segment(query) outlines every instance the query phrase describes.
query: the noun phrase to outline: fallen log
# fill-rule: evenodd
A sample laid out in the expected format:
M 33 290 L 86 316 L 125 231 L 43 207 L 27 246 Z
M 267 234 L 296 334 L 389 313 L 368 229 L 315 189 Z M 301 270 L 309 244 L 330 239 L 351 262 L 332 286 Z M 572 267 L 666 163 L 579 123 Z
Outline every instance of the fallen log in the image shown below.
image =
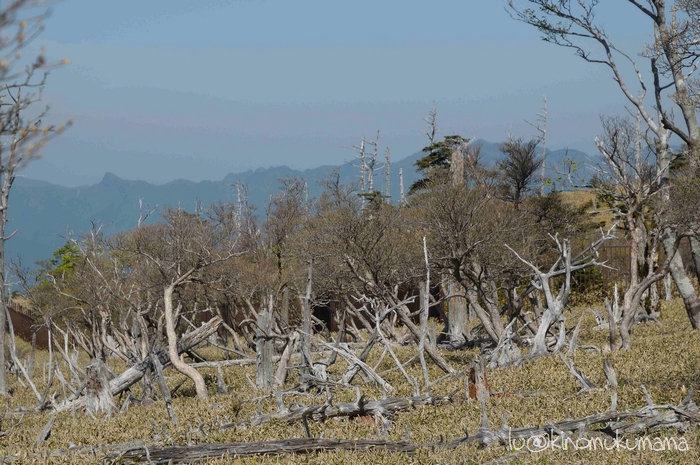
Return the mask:
M 435 405 L 441 405 L 453 402 L 452 396 L 422 396 L 389 398 L 376 401 L 367 401 L 362 395 L 357 402 L 350 402 L 334 404 L 330 402 L 322 405 L 282 410 L 271 414 L 262 414 L 243 422 L 222 424 L 219 429 L 224 429 L 257 426 L 274 419 L 287 421 L 289 423 L 300 421 L 304 418 L 319 421 L 324 421 L 331 418 L 338 417 L 372 416 L 379 414 L 390 417 L 396 412 L 409 410 L 418 406 Z
M 298 409 L 290 413 L 286 419 L 289 424 L 304 418 L 309 418 L 320 421 L 335 417 L 350 417 L 364 415 L 372 416 L 376 414 L 380 414 L 390 417 L 396 412 L 409 410 L 418 406 L 437 405 L 447 404 L 452 402 L 452 396 L 414 396 L 416 397 L 390 398 L 377 401 L 366 401 L 362 396 L 358 402 L 351 403 L 325 404 L 321 406 L 317 406 Z
M 421 336 L 420 329 L 414 324 L 409 315 L 410 313 L 405 305 L 398 305 L 396 308 L 396 312 L 403 325 L 407 327 L 417 343 L 419 343 Z M 449 374 L 453 373 L 455 371 L 443 357 L 437 352 L 436 347 L 432 344 L 426 344 L 424 348 L 426 352 L 433 361 L 444 373 Z
M 209 361 L 189 364 L 195 368 L 215 368 L 231 366 L 248 366 L 256 364 L 256 358 L 241 358 L 243 359 L 238 359 L 215 361 Z M 333 352 L 332 350 L 321 350 L 312 352 L 313 355 L 319 357 L 323 357 L 327 356 Z M 300 353 L 295 353 L 291 355 L 291 360 L 297 360 L 301 358 Z M 280 361 L 282 357 L 277 355 L 272 358 L 275 363 Z
M 185 446 L 153 447 L 148 449 L 144 447 L 131 449 L 118 454 L 111 454 L 110 459 L 126 462 L 144 462 L 156 464 L 177 463 L 188 463 L 219 458 L 229 458 L 259 455 L 275 455 L 280 454 L 321 452 L 329 450 L 339 450 L 360 451 L 374 449 L 380 449 L 392 452 L 413 453 L 423 445 L 406 442 L 395 442 L 379 440 L 357 440 L 310 438 L 294 438 L 284 440 L 242 443 L 208 444 Z
M 207 339 L 210 335 L 216 332 L 222 324 L 222 320 L 219 316 L 214 318 L 204 323 L 199 327 L 192 331 L 183 335 L 178 342 L 177 349 L 179 354 L 187 351 L 191 349 Z M 137 382 L 143 377 L 148 367 L 151 363 L 150 357 L 147 357 L 129 368 L 120 375 L 111 380 L 109 384 L 110 389 L 113 396 L 117 395 L 124 391 Z M 78 408 L 85 405 L 85 396 L 75 399 L 71 399 L 56 406 L 56 411 L 62 411 L 74 408 Z M 155 352 L 157 357 L 164 368 L 170 364 L 170 360 L 167 349 L 162 348 Z
M 513 447 L 514 443 L 520 446 L 523 442 L 537 438 L 555 443 L 559 439 L 578 431 L 581 436 L 591 437 L 597 435 L 616 439 L 620 430 L 640 433 L 661 428 L 674 428 L 683 430 L 692 424 L 700 422 L 699 408 L 688 397 L 678 406 L 648 406 L 641 409 L 622 412 L 612 411 L 593 414 L 582 418 L 562 421 L 548 425 L 513 429 L 505 424 L 497 430 L 490 430 L 483 427 L 473 434 L 453 439 L 420 444 L 406 441 L 397 442 L 377 440 L 354 440 L 311 438 L 302 438 L 244 443 L 206 444 L 186 446 L 152 447 L 133 448 L 116 453 L 112 452 L 108 457 L 114 460 L 155 463 L 188 463 L 225 457 L 240 457 L 256 455 L 268 455 L 322 452 L 333 450 L 363 451 L 373 449 L 379 449 L 394 453 L 412 453 L 422 448 L 445 449 L 454 449 L 464 444 L 469 445 L 487 446 L 498 444 Z M 606 424 L 605 428 L 591 431 L 590 427 L 597 424 Z M 640 423 L 645 423 L 648 429 L 639 429 Z M 615 426 L 618 430 L 612 430 L 610 426 Z
M 426 443 L 397 442 L 378 440 L 354 440 L 311 438 L 300 438 L 268 441 L 207 444 L 184 446 L 168 446 L 150 445 L 140 442 L 93 446 L 42 452 L 35 455 L 39 458 L 47 458 L 72 454 L 89 454 L 96 459 L 100 456 L 113 462 L 188 463 L 226 457 L 242 457 L 247 456 L 321 452 L 335 450 L 347 450 L 356 451 L 380 449 L 390 452 L 411 453 L 421 448 L 453 449 L 464 444 L 483 446 L 499 444 L 521 449 L 528 440 L 537 439 L 534 443 L 536 447 L 542 446 L 542 441 L 548 441 L 553 444 L 578 432 L 577 437 L 601 437 L 616 440 L 619 434 L 643 434 L 660 429 L 674 429 L 685 431 L 692 425 L 700 423 L 700 410 L 692 400 L 692 389 L 679 406 L 665 405 L 649 405 L 637 410 L 599 412 L 587 416 L 534 427 L 512 428 L 505 423 L 497 430 L 488 429 L 488 422 L 473 434 L 453 439 Z M 3 462 L 14 460 L 16 456 L 0 457 Z M 365 405 L 365 411 L 372 406 L 368 401 Z M 602 425 L 602 428 L 592 429 L 593 425 Z M 313 419 L 313 412 L 308 412 L 309 417 Z M 378 402 L 385 403 L 393 399 Z

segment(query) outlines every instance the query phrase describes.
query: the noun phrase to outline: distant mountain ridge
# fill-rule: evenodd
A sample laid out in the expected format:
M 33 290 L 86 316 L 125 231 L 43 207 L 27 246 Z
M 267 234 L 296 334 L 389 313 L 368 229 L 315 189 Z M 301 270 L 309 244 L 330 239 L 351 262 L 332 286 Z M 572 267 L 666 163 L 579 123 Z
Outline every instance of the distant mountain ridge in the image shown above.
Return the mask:
M 320 182 L 338 168 L 341 182 L 346 184 L 358 181 L 359 169 L 350 162 L 337 166 L 322 166 L 314 169 L 296 170 L 284 166 L 251 170 L 242 173 L 228 174 L 220 181 L 200 181 L 176 180 L 163 185 L 156 185 L 143 181 L 124 180 L 111 173 L 106 173 L 101 182 L 90 186 L 76 187 L 64 187 L 47 182 L 18 177 L 12 189 L 8 214 L 8 231 L 18 230 L 17 234 L 6 243 L 7 255 L 11 260 L 21 256 L 24 265 L 32 267 L 36 261 L 50 259 L 54 250 L 63 245 L 66 236 L 71 233 L 76 237 L 90 230 L 92 223 L 102 226 L 102 231 L 108 235 L 135 227 L 139 217 L 139 199 L 151 207 L 180 204 L 185 209 L 193 209 L 195 202 L 206 203 L 237 200 L 235 184 L 239 181 L 247 185 L 249 203 L 258 207 L 258 213 L 263 213 L 271 194 L 277 193 L 279 178 L 306 178 L 310 197 L 317 197 L 321 192 Z M 425 154 L 418 152 L 400 160 L 392 161 L 391 168 L 390 187 L 392 202 L 399 199 L 399 169 L 403 170 L 405 191 L 419 176 L 413 163 Z M 575 150 L 548 151 L 547 164 L 560 163 L 565 156 L 582 162 L 586 154 Z M 492 164 L 502 157 L 497 144 L 483 141 L 475 141 L 482 144 L 482 158 L 486 164 Z M 385 192 L 385 176 L 383 170 L 375 174 L 375 189 Z

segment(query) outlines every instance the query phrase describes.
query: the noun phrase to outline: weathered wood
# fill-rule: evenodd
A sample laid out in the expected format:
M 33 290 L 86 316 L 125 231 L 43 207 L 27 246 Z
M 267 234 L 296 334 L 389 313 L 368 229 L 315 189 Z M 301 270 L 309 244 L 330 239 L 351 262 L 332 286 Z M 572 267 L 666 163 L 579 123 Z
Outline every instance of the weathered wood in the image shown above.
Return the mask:
M 227 394 L 228 392 L 228 387 L 227 385 L 224 377 L 222 368 L 220 367 L 221 366 L 217 367 L 217 393 L 218 395 Z
M 421 448 L 436 448 L 453 449 L 464 444 L 486 446 L 497 444 L 509 445 L 516 441 L 526 441 L 532 438 L 566 435 L 576 432 L 585 436 L 605 434 L 613 437 L 617 434 L 644 433 L 651 429 L 666 428 L 685 428 L 691 424 L 700 422 L 700 413 L 696 405 L 688 397 L 679 407 L 655 406 L 660 412 L 652 413 L 655 409 L 643 408 L 637 411 L 629 411 L 621 412 L 613 411 L 597 413 L 581 418 L 562 421 L 548 425 L 513 429 L 504 423 L 497 431 L 483 428 L 470 435 L 453 439 L 421 444 L 411 443 L 407 441 L 399 442 L 362 440 L 358 441 L 315 438 L 303 438 L 260 442 L 217 444 L 207 444 L 192 446 L 149 447 L 147 456 L 145 447 L 131 449 L 118 453 L 113 452 L 109 457 L 127 461 L 157 463 L 190 463 L 195 461 L 226 457 L 322 452 L 332 450 L 362 450 L 379 449 L 394 453 L 412 453 Z M 591 425 L 606 424 L 604 429 L 591 431 Z
M 368 365 L 352 353 L 347 344 L 340 344 L 332 345 L 319 340 L 318 344 L 334 351 L 347 360 L 349 364 L 354 364 L 360 367 L 364 373 L 378 385 L 380 386 L 384 393 L 393 391 L 394 387 L 385 380 Z
M 604 305 L 606 309 L 608 319 L 609 329 L 609 346 L 611 351 L 614 351 L 618 349 L 618 339 L 617 334 L 618 332 L 617 319 L 615 315 L 615 311 L 608 298 L 606 296 Z M 617 306 L 617 303 L 614 304 Z
M 272 309 L 268 308 L 259 313 L 257 319 L 256 332 L 255 336 L 256 340 L 256 363 L 257 367 L 256 384 L 258 388 L 266 389 L 272 386 L 274 378 L 274 369 L 273 362 L 274 350 L 273 339 L 270 334 L 272 321 Z M 270 303 L 272 303 L 272 298 L 270 295 Z
M 174 463 L 188 463 L 219 458 L 229 458 L 259 455 L 268 455 L 321 452 L 331 450 L 341 450 L 358 451 L 374 449 L 380 449 L 395 453 L 400 452 L 411 453 L 419 449 L 421 445 L 404 442 L 396 442 L 377 440 L 357 440 L 310 438 L 296 438 L 283 440 L 243 443 L 207 444 L 188 446 L 178 446 L 142 448 L 131 449 L 121 454 L 113 454 L 111 458 L 118 459 L 127 462 L 144 462 L 157 464 Z
M 34 445 L 38 445 L 42 442 L 48 439 L 51 433 L 51 431 L 56 419 L 56 414 L 53 414 L 47 423 L 37 437 Z
M 396 308 L 396 312 L 402 322 L 409 330 L 413 336 L 416 342 L 420 342 L 421 334 L 420 329 L 414 324 L 409 315 L 408 308 L 402 305 Z M 447 374 L 453 373 L 454 369 L 449 364 L 437 351 L 433 344 L 426 344 L 424 348 L 425 351 L 440 369 Z
M 225 360 L 215 361 L 210 361 L 198 363 L 192 363 L 191 365 L 196 368 L 213 368 L 233 366 L 248 366 L 256 364 L 256 358 L 242 358 L 240 359 Z M 278 356 L 273 358 L 273 361 L 278 361 L 280 357 Z
M 514 318 L 503 330 L 497 345 L 490 354 L 489 359 L 488 368 L 492 369 L 498 367 L 505 367 L 512 363 L 519 363 L 518 361 L 522 359 L 519 349 L 513 340 L 516 335 L 514 328 L 517 319 Z M 542 355 L 542 353 L 535 352 L 531 355 L 536 356 Z
M 172 406 L 172 400 L 171 393 L 166 381 L 163 371 L 163 367 L 158 358 L 155 354 L 151 353 L 151 358 L 153 370 L 162 397 L 165 403 L 168 414 L 172 423 L 177 426 L 178 422 L 175 412 Z
M 302 313 L 301 350 L 302 357 L 301 374 L 308 376 L 311 372 L 313 364 L 310 352 L 311 350 L 311 336 L 312 332 L 311 313 L 311 300 L 313 277 L 313 256 L 308 261 L 307 282 L 305 294 L 301 300 L 302 306 Z
M 575 368 L 573 361 L 567 362 L 566 358 L 560 353 L 558 353 L 560 358 L 567 367 L 569 371 L 576 379 L 582 387 L 580 392 L 586 392 L 596 390 L 597 388 L 585 375 L 580 369 Z
M 212 334 L 218 330 L 221 325 L 222 321 L 220 317 L 215 317 L 198 328 L 182 336 L 179 341 L 177 348 L 179 354 L 187 351 L 204 341 Z M 150 362 L 148 357 L 128 369 L 110 382 L 113 395 L 117 395 L 125 390 L 139 380 L 140 380 L 144 373 L 146 368 Z M 165 349 L 160 349 L 156 353 L 163 367 L 167 367 L 170 363 L 167 350 Z
M 175 309 L 173 305 L 173 296 L 177 288 L 188 281 L 190 275 L 200 268 L 207 266 L 198 262 L 196 266 L 187 271 L 181 275 L 179 265 L 177 276 L 163 290 L 163 302 L 165 322 L 165 326 L 167 338 L 167 350 L 170 362 L 176 370 L 189 378 L 194 383 L 196 392 L 197 398 L 204 399 L 208 397 L 208 393 L 204 379 L 200 372 L 186 363 L 180 356 L 181 352 L 178 347 L 179 343 L 176 330 L 175 313 L 179 314 L 182 306 L 181 301 Z
M 581 328 L 581 324 L 583 319 L 583 315 L 581 315 L 572 335 L 567 353 L 567 358 L 572 358 L 575 353 L 578 336 Z
M 241 359 L 215 361 L 210 361 L 198 363 L 192 363 L 191 366 L 198 368 L 214 368 L 232 366 L 247 366 L 256 364 L 256 358 L 243 358 Z M 330 350 L 320 350 L 312 352 L 315 357 L 323 357 L 328 355 L 333 352 Z M 291 361 L 301 359 L 301 356 L 298 352 L 291 355 Z M 276 355 L 272 357 L 273 362 L 279 362 L 282 357 Z M 348 342 L 347 346 L 352 346 L 354 345 Z
M 477 356 L 474 360 L 468 372 L 467 381 L 466 398 L 475 400 L 488 399 L 489 395 L 490 395 L 486 375 L 486 369 L 484 359 L 481 357 Z
M 130 367 L 120 375 L 111 380 L 109 384 L 112 395 L 117 395 L 127 389 L 142 378 L 147 368 L 151 363 L 150 356 L 146 358 Z M 178 353 L 182 353 L 194 347 L 205 340 L 212 334 L 218 330 L 221 325 L 222 321 L 220 317 L 215 317 L 196 329 L 186 334 L 181 337 L 177 347 Z M 55 410 L 60 411 L 81 407 L 85 405 L 85 396 L 77 399 L 72 399 L 59 405 Z M 155 353 L 161 363 L 165 368 L 170 362 L 167 349 L 161 349 Z
M 427 392 L 430 382 L 429 375 L 425 358 L 425 346 L 428 335 L 429 300 L 430 294 L 430 268 L 426 238 L 424 235 L 423 240 L 423 249 L 426 268 L 426 281 L 419 284 L 420 291 L 420 336 L 418 342 L 418 354 L 422 370 L 424 385 Z M 435 344 L 436 339 L 433 337 L 429 344 Z M 450 321 L 452 321 L 453 313 L 450 313 Z
M 359 360 L 365 363 L 371 351 L 379 337 L 378 331 L 374 328 L 372 335 L 359 356 Z M 346 372 L 343 376 L 341 380 L 341 384 L 350 384 L 354 378 L 361 370 L 360 365 L 353 363 L 348 368 Z
M 105 364 L 100 360 L 95 360 L 90 364 L 86 366 L 86 377 L 87 381 L 85 386 L 86 396 L 86 412 L 90 414 L 100 412 L 104 412 L 109 418 L 117 409 L 110 388 L 107 371 Z
M 265 414 L 259 415 L 247 421 L 236 423 L 229 423 L 222 425 L 220 429 L 227 429 L 235 427 L 242 427 L 257 426 L 273 419 L 281 419 L 291 423 L 299 421 L 303 418 L 307 418 L 320 421 L 336 417 L 351 417 L 368 415 L 372 416 L 379 412 L 386 416 L 390 416 L 399 411 L 404 411 L 418 406 L 433 405 L 440 405 L 452 402 L 452 396 L 420 396 L 391 398 L 375 401 L 367 401 L 363 396 L 356 402 L 350 402 L 334 404 L 328 403 L 319 406 L 303 407 L 280 411 L 272 414 Z
M 225 457 L 242 457 L 246 456 L 322 452 L 332 450 L 358 450 L 381 449 L 389 452 L 412 453 L 421 448 L 452 449 L 464 444 L 486 446 L 497 444 L 512 445 L 514 441 L 526 441 L 535 437 L 548 438 L 566 436 L 576 432 L 583 438 L 601 434 L 614 438 L 618 435 L 645 433 L 658 429 L 674 429 L 685 430 L 692 425 L 700 423 L 700 410 L 692 400 L 692 388 L 682 403 L 677 406 L 661 405 L 648 405 L 638 410 L 600 412 L 580 418 L 561 421 L 540 426 L 517 428 L 511 428 L 505 422 L 499 429 L 493 430 L 482 428 L 470 435 L 453 439 L 420 444 L 411 443 L 407 441 L 399 442 L 362 440 L 358 441 L 316 438 L 302 438 L 243 443 L 205 444 L 186 446 L 165 446 L 149 445 L 139 442 L 84 447 L 71 450 L 54 450 L 36 454 L 37 459 L 72 454 L 89 454 L 95 459 L 99 455 L 112 462 L 188 463 Z M 17 457 L 4 456 L 0 460 L 9 461 Z M 365 412 L 371 406 L 369 401 L 365 406 Z M 596 425 L 605 425 L 598 429 L 590 428 Z M 403 404 L 407 399 L 399 399 L 399 404 Z M 394 399 L 387 399 L 381 403 L 388 403 Z M 306 418 L 313 418 L 313 414 L 308 414 Z
M 289 337 L 287 344 L 280 358 L 278 368 L 275 375 L 275 382 L 277 387 L 281 387 L 283 386 L 287 376 L 289 363 L 297 345 L 298 334 L 295 330 Z
M 468 311 L 466 298 L 460 295 L 459 285 L 454 281 L 453 277 L 449 276 L 447 282 L 447 286 L 449 290 L 449 295 L 455 296 L 448 300 L 449 310 L 449 329 L 450 341 L 453 346 L 462 346 L 467 340 L 466 336 L 469 332 L 468 323 Z
M 558 233 L 551 237 L 556 243 L 559 255 L 556 261 L 546 272 L 539 269 L 535 264 L 520 256 L 516 251 L 506 244 L 505 245 L 517 258 L 531 269 L 533 276 L 532 284 L 545 295 L 546 308 L 540 317 L 538 330 L 533 340 L 531 353 L 548 353 L 548 347 L 546 341 L 551 326 L 560 320 L 566 307 L 571 290 L 571 277 L 574 272 L 593 266 L 599 266 L 597 251 L 604 243 L 615 238 L 613 231 L 617 225 L 613 225 L 606 233 L 601 230 L 601 238 L 589 246 L 575 258 L 572 254 L 572 247 L 569 239 L 560 240 Z M 554 282 L 553 278 L 564 275 L 564 279 L 560 284 Z M 559 288 L 553 290 L 553 285 Z
M 603 369 L 607 380 L 606 387 L 614 388 L 618 388 L 618 383 L 615 370 L 610 360 L 607 356 L 604 360 Z

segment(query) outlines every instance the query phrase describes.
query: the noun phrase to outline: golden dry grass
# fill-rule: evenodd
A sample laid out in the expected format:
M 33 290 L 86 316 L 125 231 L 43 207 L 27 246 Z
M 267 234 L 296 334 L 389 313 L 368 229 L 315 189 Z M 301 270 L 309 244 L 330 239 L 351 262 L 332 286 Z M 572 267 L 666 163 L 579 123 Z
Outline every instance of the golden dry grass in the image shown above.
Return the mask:
M 132 408 L 109 419 L 93 419 L 80 412 L 59 413 L 50 438 L 39 447 L 34 445 L 35 439 L 49 417 L 48 413 L 25 415 L 21 423 L 10 436 L 0 440 L 0 449 L 5 455 L 18 455 L 14 463 L 48 463 L 36 455 L 42 451 L 66 448 L 68 444 L 84 445 L 117 443 L 138 440 L 154 443 L 154 436 L 166 444 L 214 442 L 255 441 L 305 436 L 302 425 L 273 421 L 255 428 L 216 430 L 221 422 L 247 419 L 261 412 L 273 412 L 277 408 L 275 400 L 245 401 L 268 394 L 253 388 L 246 377 L 254 378 L 254 367 L 230 368 L 223 371 L 231 393 L 202 401 L 194 398 L 194 386 L 189 381 L 174 395 L 174 406 L 181 424 L 172 428 L 162 402 Z M 632 350 L 611 355 L 619 379 L 618 406 L 620 410 L 642 407 L 645 401 L 639 385 L 645 385 L 656 404 L 680 403 L 687 388 L 700 386 L 700 332 L 691 332 L 681 301 L 663 304 L 661 324 L 642 324 L 635 327 Z M 592 414 L 609 409 L 611 392 L 602 390 L 577 396 L 579 387 L 559 358 L 542 358 L 518 367 L 488 372 L 491 392 L 537 391 L 539 395 L 491 397 L 487 406 L 491 428 L 500 427 L 504 414 L 512 428 L 530 426 Z M 358 452 L 332 452 L 295 456 L 260 457 L 243 459 L 222 459 L 210 463 L 350 463 L 354 464 L 479 463 L 510 454 L 505 446 L 488 448 L 462 447 L 456 450 L 422 450 L 413 455 L 392 454 L 382 451 Z M 478 403 L 459 396 L 454 403 L 445 406 L 421 408 L 395 415 L 389 440 L 402 441 L 409 429 L 412 442 L 427 442 L 461 436 L 480 427 L 481 410 Z M 623 463 L 700 463 L 700 431 L 694 430 L 683 435 L 689 446 L 688 452 L 618 451 L 552 451 L 514 456 L 512 463 L 565 463 L 588 464 Z M 377 438 L 377 427 L 365 419 L 343 419 L 309 424 L 313 437 L 358 439 Z M 597 386 L 603 386 L 602 355 L 578 350 L 575 358 L 576 364 Z M 606 341 L 606 332 L 591 329 L 595 324 L 592 314 L 579 307 L 568 318 L 571 325 L 583 312 L 585 324 L 579 339 L 584 343 L 602 346 Z M 3 411 L 36 405 L 32 392 L 19 385 L 15 376 L 10 384 L 14 392 L 8 399 Z M 384 377 L 398 389 L 391 395 L 411 395 L 411 390 L 400 373 L 394 370 L 386 373 Z M 475 356 L 475 351 L 457 351 L 444 354 L 457 369 L 465 368 Z M 443 382 L 433 389 L 433 394 L 446 394 L 456 390 L 463 393 L 465 380 L 461 378 Z M 99 455 L 51 457 L 50 463 L 93 463 L 99 460 Z M 323 403 L 325 396 L 286 396 L 284 402 L 310 405 Z M 355 390 L 335 389 L 333 393 L 335 402 L 355 400 Z M 182 380 L 181 375 L 168 368 L 166 375 L 171 388 Z M 415 346 L 396 350 L 402 361 L 415 355 Z M 215 370 L 204 370 L 212 395 L 215 390 Z M 418 361 L 408 366 L 408 373 L 421 379 Z M 368 398 L 380 398 L 376 387 L 362 387 Z M 37 363 L 36 376 L 41 391 L 43 382 L 41 363 Z M 220 355 L 214 348 L 205 348 L 200 351 L 210 358 Z M 347 367 L 340 361 L 329 370 L 337 375 Z M 380 366 L 380 371 L 394 368 L 388 355 Z M 440 371 L 432 365 L 431 380 L 442 376 Z M 375 349 L 370 364 L 376 363 L 381 351 Z M 121 371 L 125 366 L 112 360 L 114 371 Z M 3 430 L 9 426 L 10 419 L 6 414 L 2 421 Z M 202 421 L 206 436 L 194 431 Z M 662 431 L 650 436 L 665 436 Z
M 563 201 L 575 207 L 590 205 L 590 208 L 586 211 L 593 211 L 593 202 L 596 196 L 595 191 L 588 189 L 581 189 L 573 191 L 566 191 L 561 193 Z M 612 224 L 613 216 L 611 211 L 609 211 L 605 205 L 599 205 L 597 213 L 592 213 L 588 219 L 594 223 L 602 223 L 604 228 L 609 228 Z

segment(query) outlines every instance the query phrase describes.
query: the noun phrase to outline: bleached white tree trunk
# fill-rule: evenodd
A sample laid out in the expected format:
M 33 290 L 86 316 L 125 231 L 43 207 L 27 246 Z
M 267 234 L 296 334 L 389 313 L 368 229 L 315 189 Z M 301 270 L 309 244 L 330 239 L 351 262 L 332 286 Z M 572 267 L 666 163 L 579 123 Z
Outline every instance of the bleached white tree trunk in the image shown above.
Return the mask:
M 196 393 L 198 398 L 207 398 L 208 394 L 204 380 L 201 374 L 193 367 L 184 362 L 178 353 L 177 344 L 178 340 L 175 328 L 173 300 L 173 294 L 177 284 L 173 283 L 165 288 L 163 293 L 166 328 L 166 332 L 168 343 L 168 351 L 171 363 L 180 372 L 191 379 L 195 385 Z
M 452 297 L 448 300 L 448 307 L 450 342 L 455 345 L 462 345 L 466 340 L 466 334 L 468 330 L 468 308 L 466 298 L 459 296 L 455 296 L 461 292 L 461 286 L 456 283 L 454 279 L 450 277 L 448 281 L 448 285 L 449 293 Z
M 258 313 L 256 332 L 256 359 L 257 371 L 256 382 L 258 388 L 267 389 L 272 386 L 274 379 L 274 368 L 273 364 L 274 348 L 273 340 L 271 336 L 272 316 L 272 296 L 269 296 L 269 307 Z
M 688 84 L 696 79 L 698 48 L 700 41 L 700 30 L 697 19 L 700 15 L 700 1 L 649 0 L 644 2 L 637 0 L 624 2 L 630 9 L 630 15 L 618 16 L 626 24 L 633 19 L 648 26 L 648 34 L 654 41 L 642 50 L 625 51 L 614 43 L 597 15 L 601 2 L 594 0 L 583 0 L 576 2 L 552 0 L 508 0 L 509 8 L 515 18 L 538 29 L 547 41 L 573 50 L 587 62 L 604 65 L 612 72 L 614 79 L 623 95 L 638 111 L 641 118 L 655 136 L 657 169 L 662 175 L 662 187 L 669 183 L 670 173 L 669 137 L 672 132 L 687 145 L 689 157 L 692 164 L 700 164 L 700 130 L 697 115 L 698 90 Z M 700 327 L 700 304 L 697 294 L 688 277 L 679 254 L 671 262 L 670 271 L 683 300 L 693 329 Z M 660 238 L 666 253 L 673 253 L 676 241 L 676 233 L 667 227 Z M 680 126 L 668 108 L 669 104 L 679 109 L 684 128 Z M 649 70 L 653 81 L 651 85 L 645 81 L 645 74 L 640 70 Z M 636 60 L 640 58 L 647 61 L 642 67 Z M 624 71 L 627 65 L 633 71 L 627 75 Z M 667 98 L 667 89 L 672 90 L 671 98 Z M 520 3 L 530 4 L 521 8 Z M 668 201 L 667 192 L 663 197 Z
M 572 248 L 568 239 L 560 240 L 557 234 L 552 237 L 559 251 L 559 257 L 548 271 L 542 271 L 531 262 L 523 258 L 515 251 L 506 244 L 506 247 L 514 253 L 518 259 L 528 266 L 532 270 L 534 278 L 532 284 L 535 288 L 543 293 L 546 305 L 545 309 L 541 316 L 538 329 L 533 342 L 531 353 L 540 355 L 548 352 L 546 338 L 551 327 L 554 323 L 560 320 L 566 307 L 571 290 L 571 277 L 573 272 L 589 267 L 600 265 L 597 261 L 597 252 L 603 243 L 616 238 L 612 233 L 614 226 L 606 233 L 602 233 L 601 238 L 587 248 L 585 253 L 576 258 L 572 257 Z M 564 280 L 559 286 L 558 291 L 552 288 L 554 277 L 563 276 Z
M 424 256 L 426 269 L 426 279 L 425 283 L 421 283 L 420 294 L 421 298 L 420 307 L 420 335 L 418 347 L 418 352 L 424 379 L 424 384 L 427 389 L 430 382 L 425 357 L 425 346 L 428 335 L 428 330 L 427 326 L 429 313 L 430 277 L 430 270 L 426 239 L 424 236 L 423 241 Z

